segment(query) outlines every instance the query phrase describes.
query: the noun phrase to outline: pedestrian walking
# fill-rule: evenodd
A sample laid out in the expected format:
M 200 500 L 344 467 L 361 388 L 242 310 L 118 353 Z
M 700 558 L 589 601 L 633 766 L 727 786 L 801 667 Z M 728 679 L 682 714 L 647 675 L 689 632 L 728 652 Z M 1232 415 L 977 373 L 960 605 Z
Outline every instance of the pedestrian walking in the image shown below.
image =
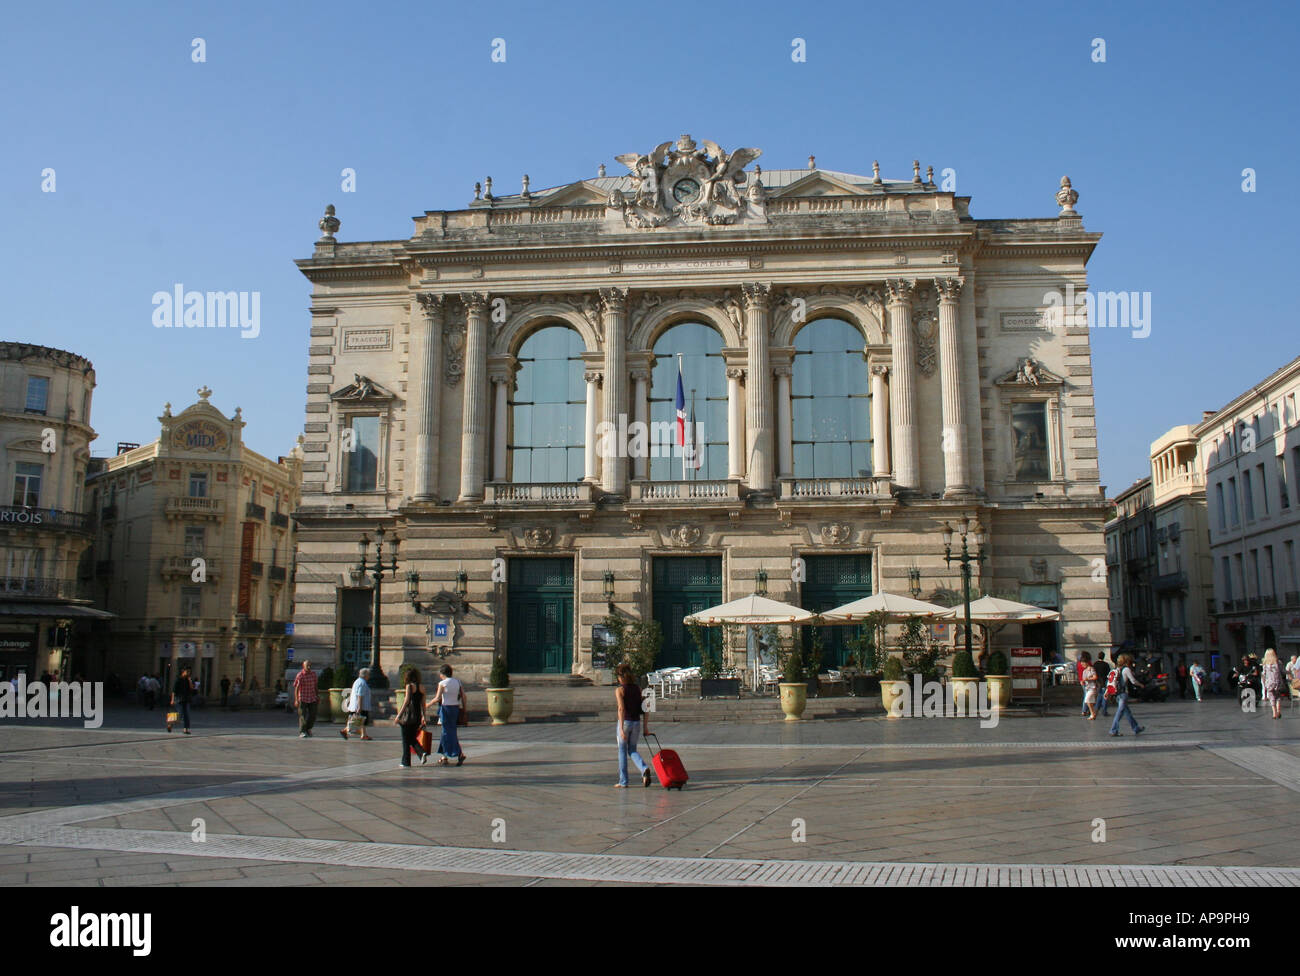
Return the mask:
M 231 683 L 229 677 L 223 676 L 220 682 L 221 699 L 220 702 L 222 708 L 227 708 Z
M 1095 720 L 1097 712 L 1096 701 L 1098 696 L 1097 673 L 1090 661 L 1084 669 L 1082 676 L 1082 681 L 1084 688 L 1084 704 L 1088 713 L 1086 717 L 1090 720 Z
M 190 670 L 186 668 L 181 671 L 174 684 L 171 695 L 170 704 L 177 709 L 179 719 L 183 726 L 183 733 L 187 735 L 191 734 L 190 725 L 190 705 L 195 689 Z M 169 720 L 166 726 L 169 734 L 172 729 L 172 724 Z
M 429 705 L 439 707 L 438 715 L 441 727 L 440 741 L 438 751 L 442 755 L 437 764 L 446 766 L 455 758 L 457 766 L 462 765 L 467 757 L 461 749 L 458 739 L 458 726 L 463 708 L 468 707 L 463 685 L 459 679 L 453 678 L 453 669 L 445 663 L 440 669 L 441 678 L 434 698 Z
M 394 723 L 400 728 L 402 737 L 401 768 L 411 768 L 410 757 L 413 750 L 423 764 L 427 763 L 428 753 L 421 748 L 417 741 L 418 734 L 425 727 L 424 704 L 424 693 L 422 689 L 418 670 L 411 668 L 407 671 L 403 706 L 394 719 Z
M 1206 674 L 1205 670 L 1198 660 L 1194 660 L 1189 670 L 1189 678 L 1196 702 L 1203 702 L 1202 693 L 1206 678 Z
M 1176 668 L 1176 677 L 1179 688 L 1180 698 L 1185 700 L 1189 675 L 1187 666 L 1181 661 Z
M 146 674 L 142 674 L 137 683 L 137 690 L 139 697 L 140 704 L 152 710 L 153 706 L 151 699 L 150 676 Z
M 298 710 L 300 727 L 299 738 L 308 738 L 315 723 L 318 705 L 318 677 L 311 669 L 311 660 L 303 660 L 301 669 L 294 679 L 293 686 L 293 696 L 294 706 Z
M 1117 708 L 1109 734 L 1113 736 L 1120 736 L 1119 727 L 1121 717 L 1127 716 L 1134 735 L 1140 735 L 1145 729 L 1137 721 L 1128 705 L 1129 696 L 1134 688 L 1144 687 L 1142 683 L 1138 681 L 1132 670 L 1133 658 L 1131 654 L 1125 653 L 1120 655 L 1115 664 L 1119 672 L 1115 682 L 1116 693 L 1115 697 Z
M 351 732 L 354 720 L 358 725 L 360 738 L 369 742 L 372 738 L 365 733 L 365 723 L 370 714 L 371 704 L 371 691 L 368 681 L 371 672 L 369 668 L 361 668 L 351 688 L 345 708 L 348 714 L 344 729 L 339 734 L 346 740 Z
M 642 758 L 637 750 L 638 728 L 643 736 L 648 733 L 648 716 L 642 707 L 642 694 L 629 666 L 625 663 L 619 665 L 616 672 L 619 682 L 615 694 L 618 711 L 617 722 L 618 764 L 619 781 L 615 784 L 616 788 L 629 788 L 627 762 L 630 757 L 640 772 L 645 787 L 649 787 L 651 779 L 650 767 Z
M 1097 675 L 1097 686 L 1098 692 L 1097 696 L 1098 714 L 1104 717 L 1108 714 L 1107 709 L 1108 701 L 1105 691 L 1111 666 L 1106 660 L 1103 652 L 1099 651 L 1094 665 L 1094 669 Z
M 1272 710 L 1272 718 L 1281 719 L 1282 691 L 1283 687 L 1282 668 L 1274 648 L 1268 648 L 1265 653 L 1261 667 L 1261 681 L 1264 700 L 1270 703 Z
M 1084 696 L 1081 701 L 1081 714 L 1086 718 L 1090 717 L 1090 711 L 1087 698 L 1088 687 L 1085 681 L 1085 671 L 1091 667 L 1091 654 L 1087 651 L 1083 651 L 1076 663 L 1076 675 Z

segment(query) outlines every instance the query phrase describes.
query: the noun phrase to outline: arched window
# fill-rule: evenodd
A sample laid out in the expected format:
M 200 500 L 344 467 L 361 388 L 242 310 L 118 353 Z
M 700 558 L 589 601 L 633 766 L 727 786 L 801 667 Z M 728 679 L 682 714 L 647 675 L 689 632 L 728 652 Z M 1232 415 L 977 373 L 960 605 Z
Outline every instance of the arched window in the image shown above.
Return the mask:
M 512 405 L 512 430 L 508 445 L 510 481 L 517 483 L 573 482 L 584 477 L 585 394 L 582 355 L 585 348 L 580 336 L 567 326 L 549 326 L 534 332 L 520 347 L 517 358 L 519 362 Z
M 656 360 L 651 380 L 650 411 L 650 478 L 657 481 L 690 480 L 725 480 L 728 476 L 727 382 L 721 335 L 713 327 L 697 323 L 684 323 L 669 328 L 658 338 L 653 350 Z M 693 467 L 688 459 L 684 470 L 682 454 L 676 448 L 676 400 L 679 354 L 687 424 L 694 414 L 696 433 L 702 446 L 698 467 Z
M 868 367 L 863 357 L 863 335 L 852 325 L 839 319 L 818 319 L 805 326 L 796 336 L 791 383 L 794 475 L 806 478 L 854 478 L 871 476 L 871 435 Z

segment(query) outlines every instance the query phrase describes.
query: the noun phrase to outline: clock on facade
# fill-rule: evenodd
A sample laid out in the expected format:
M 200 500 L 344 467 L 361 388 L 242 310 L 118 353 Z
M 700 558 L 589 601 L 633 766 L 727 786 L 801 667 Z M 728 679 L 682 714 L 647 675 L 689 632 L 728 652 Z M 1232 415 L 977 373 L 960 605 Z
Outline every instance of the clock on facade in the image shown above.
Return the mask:
M 680 203 L 688 203 L 692 201 L 699 195 L 700 189 L 700 185 L 696 180 L 689 178 L 684 178 L 679 180 L 673 185 L 672 192 L 675 200 Z

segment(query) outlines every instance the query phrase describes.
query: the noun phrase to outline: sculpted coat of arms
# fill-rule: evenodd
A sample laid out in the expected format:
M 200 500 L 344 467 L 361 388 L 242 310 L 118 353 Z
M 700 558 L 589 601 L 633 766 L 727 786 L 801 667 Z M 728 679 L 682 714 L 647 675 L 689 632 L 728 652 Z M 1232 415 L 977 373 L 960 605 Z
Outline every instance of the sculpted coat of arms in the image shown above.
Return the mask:
M 766 222 L 765 192 L 757 174 L 745 174 L 744 168 L 761 155 L 761 150 L 745 147 L 728 153 L 715 143 L 705 139 L 699 147 L 689 135 L 682 135 L 676 143 L 665 142 L 648 154 L 629 153 L 615 157 L 630 169 L 635 188 L 631 197 L 616 189 L 611 195 L 608 204 L 621 212 L 628 227 L 658 227 L 674 221 L 715 225 L 731 224 L 746 217 Z

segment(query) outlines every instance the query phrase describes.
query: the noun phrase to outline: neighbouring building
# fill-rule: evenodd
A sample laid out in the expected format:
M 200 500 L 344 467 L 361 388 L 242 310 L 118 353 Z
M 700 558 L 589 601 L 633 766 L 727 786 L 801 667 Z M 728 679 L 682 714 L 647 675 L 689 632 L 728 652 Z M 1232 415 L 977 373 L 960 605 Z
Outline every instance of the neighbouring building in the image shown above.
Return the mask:
M 1123 650 L 1147 655 L 1158 652 L 1160 623 L 1152 584 L 1156 571 L 1155 521 L 1150 477 L 1144 477 L 1114 498 L 1112 518 L 1104 526 L 1107 569 L 1111 641 L 1116 651 Z
M 444 657 L 482 678 L 496 651 L 515 673 L 592 674 L 593 631 L 609 613 L 661 622 L 661 666 L 699 660 L 681 617 L 752 591 L 765 573 L 771 596 L 818 610 L 879 591 L 909 592 L 909 570 L 919 570 L 924 596 L 959 589 L 959 567 L 944 564 L 941 527 L 969 516 L 988 530 L 987 559 L 975 577 L 978 590 L 1060 610 L 1061 623 L 1004 627 L 1000 645 L 1042 645 L 1049 655 L 1107 647 L 1102 528 L 1106 512 L 1100 485 L 1088 324 L 1054 317 L 1063 295 L 1087 290 L 1086 264 L 1101 236 L 1085 230 L 1068 180 L 1042 194 L 1060 208 L 1052 217 L 992 221 L 971 216 L 969 198 L 941 188 L 915 162 L 910 180 L 819 169 L 759 169 L 753 148 L 732 151 L 686 137 L 619 158 L 631 171 L 544 188 L 497 196 L 489 178 L 464 208 L 424 212 L 407 238 L 345 244 L 332 206 L 312 255 L 297 264 L 312 286 L 295 641 L 301 655 L 360 664 L 371 655 L 374 590 L 358 567 L 358 540 L 387 530 L 380 655 L 385 672 L 406 661 L 428 668 Z M 845 628 L 827 628 L 824 666 L 843 662 Z M 687 450 L 674 446 L 678 417 L 691 438 Z
M 90 458 L 89 443 L 97 437 L 90 424 L 91 397 L 96 384 L 93 366 L 87 359 L 67 351 L 27 343 L 5 342 L 0 343 L 0 458 L 10 493 L 0 506 L 0 681 L 24 671 L 32 681 L 46 671 L 72 676 L 94 666 L 80 652 L 76 623 L 110 616 L 92 608 L 87 589 L 78 582 L 78 569 L 91 543 L 93 522 L 83 511 L 82 487 Z
M 1221 648 L 1233 664 L 1244 654 L 1262 655 L 1269 646 L 1286 660 L 1300 649 L 1300 502 L 1296 493 L 1300 472 L 1300 356 L 1245 391 L 1193 428 L 1204 463 L 1216 615 Z
M 241 408 L 229 418 L 210 403 L 211 390 L 202 388 L 195 403 L 173 416 L 170 402 L 164 406 L 158 439 L 141 446 L 124 445 L 118 456 L 96 460 L 96 469 L 85 485 L 93 511 L 98 513 L 93 574 L 97 600 L 118 617 L 110 631 L 100 634 L 112 669 L 128 684 L 145 672 L 173 676 L 180 667 L 191 667 L 205 694 L 212 694 L 223 676 L 269 691 L 283 675 L 291 633 L 292 569 L 295 550 L 295 529 L 291 514 L 299 504 L 300 450 L 273 461 L 244 446 Z
M 1154 528 L 1154 564 L 1150 583 L 1159 625 L 1157 644 L 1164 661 L 1172 668 L 1180 663 L 1189 666 L 1196 660 L 1209 669 L 1218 650 L 1214 616 L 1213 582 L 1205 499 L 1205 481 L 1199 453 L 1199 443 L 1191 425 L 1178 425 L 1151 444 L 1151 499 Z

